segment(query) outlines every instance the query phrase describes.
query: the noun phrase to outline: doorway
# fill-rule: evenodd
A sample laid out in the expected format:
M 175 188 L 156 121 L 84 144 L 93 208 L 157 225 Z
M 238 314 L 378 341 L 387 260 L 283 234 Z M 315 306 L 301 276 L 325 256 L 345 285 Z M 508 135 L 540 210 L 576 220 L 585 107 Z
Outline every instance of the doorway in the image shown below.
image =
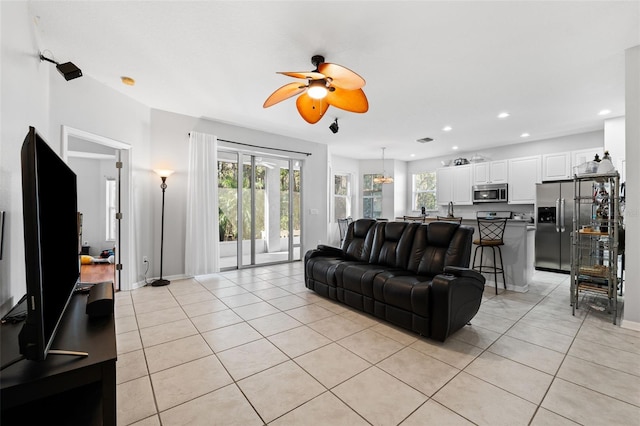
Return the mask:
M 301 160 L 251 153 L 233 152 L 221 150 L 218 153 L 218 176 L 220 235 L 220 267 L 224 270 L 301 260 Z
M 127 290 L 131 288 L 132 269 L 122 274 L 124 266 L 134 265 L 129 259 L 132 253 L 129 242 L 131 221 L 129 217 L 130 175 L 130 145 L 108 138 L 62 125 L 61 138 L 61 150 L 63 159 L 78 176 L 78 210 L 82 213 L 81 262 L 81 282 L 95 282 L 113 280 L 116 290 Z

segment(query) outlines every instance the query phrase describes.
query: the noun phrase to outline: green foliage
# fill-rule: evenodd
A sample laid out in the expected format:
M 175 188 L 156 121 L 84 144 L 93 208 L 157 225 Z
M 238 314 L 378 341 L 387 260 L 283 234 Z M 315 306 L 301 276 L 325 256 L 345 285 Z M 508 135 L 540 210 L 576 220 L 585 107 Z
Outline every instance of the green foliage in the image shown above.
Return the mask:
M 225 161 L 218 161 L 218 168 L 219 228 L 221 241 L 236 241 L 238 237 L 238 226 L 237 219 L 238 215 L 237 184 L 238 169 L 236 163 Z M 267 168 L 263 166 L 255 166 L 255 206 L 256 236 L 260 237 L 261 232 L 266 230 L 265 218 L 266 200 L 266 178 Z M 244 240 L 251 238 L 251 219 L 252 215 L 251 208 L 251 166 L 246 163 L 243 167 L 242 205 L 242 227 Z M 288 234 L 289 218 L 289 210 L 288 206 L 289 196 L 289 169 L 280 169 L 280 227 L 281 233 Z M 294 170 L 294 216 L 293 220 L 295 230 L 300 230 L 300 190 L 301 178 L 299 170 Z

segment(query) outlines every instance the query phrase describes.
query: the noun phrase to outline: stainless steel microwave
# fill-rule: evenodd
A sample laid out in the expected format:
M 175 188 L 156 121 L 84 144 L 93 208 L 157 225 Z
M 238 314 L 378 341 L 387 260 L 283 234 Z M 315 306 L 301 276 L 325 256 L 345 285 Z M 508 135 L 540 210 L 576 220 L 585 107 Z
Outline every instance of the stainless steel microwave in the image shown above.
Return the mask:
M 503 203 L 507 202 L 507 196 L 508 192 L 506 183 L 502 184 L 495 184 L 477 185 L 473 186 L 472 191 L 473 199 L 473 203 L 503 202 Z

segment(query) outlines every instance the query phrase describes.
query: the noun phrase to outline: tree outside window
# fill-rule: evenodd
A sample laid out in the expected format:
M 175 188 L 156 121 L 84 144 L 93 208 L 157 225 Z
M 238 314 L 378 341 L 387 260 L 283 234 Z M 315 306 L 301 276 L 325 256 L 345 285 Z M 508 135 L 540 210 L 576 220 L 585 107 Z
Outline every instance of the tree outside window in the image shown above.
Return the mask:
M 382 174 L 363 174 L 363 216 L 366 218 L 380 218 L 382 215 L 382 184 L 377 184 L 373 182 L 376 177 L 382 177 Z
M 418 211 L 425 207 L 425 210 L 430 211 L 437 211 L 436 182 L 436 171 L 425 172 L 412 175 L 412 210 Z

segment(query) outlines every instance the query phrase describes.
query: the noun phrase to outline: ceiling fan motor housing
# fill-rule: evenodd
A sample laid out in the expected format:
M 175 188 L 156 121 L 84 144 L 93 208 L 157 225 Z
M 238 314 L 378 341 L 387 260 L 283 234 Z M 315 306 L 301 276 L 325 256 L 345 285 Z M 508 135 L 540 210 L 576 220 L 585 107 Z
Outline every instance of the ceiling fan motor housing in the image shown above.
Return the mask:
M 312 64 L 316 67 L 316 71 L 318 67 L 318 66 L 323 63 L 325 62 L 325 60 L 324 56 L 320 55 L 314 55 L 311 59 Z

